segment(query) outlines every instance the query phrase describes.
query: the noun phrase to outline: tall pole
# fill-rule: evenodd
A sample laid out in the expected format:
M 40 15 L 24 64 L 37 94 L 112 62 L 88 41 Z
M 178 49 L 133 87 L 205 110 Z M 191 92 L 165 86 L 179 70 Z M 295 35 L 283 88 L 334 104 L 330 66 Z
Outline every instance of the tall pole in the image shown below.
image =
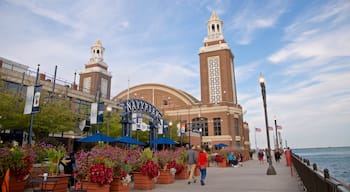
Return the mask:
M 111 106 L 107 106 L 107 114 L 108 118 L 107 125 L 107 136 L 110 136 L 110 122 L 112 107 Z
M 255 135 L 255 148 L 257 151 L 257 145 L 256 132 L 256 127 L 255 129 L 255 133 L 254 131 Z
M 266 103 L 266 95 L 265 80 L 263 76 L 261 75 L 259 79 L 262 92 L 263 102 L 264 107 L 265 121 L 266 131 L 267 139 L 268 151 L 268 155 L 267 160 L 269 164 L 269 166 L 267 170 L 267 175 L 276 175 L 276 172 L 272 164 L 271 149 L 270 144 L 270 140 L 268 126 L 267 106 Z
M 189 140 L 189 147 L 191 147 L 191 131 L 190 116 L 190 108 L 189 106 L 188 113 L 188 123 L 187 121 L 188 125 L 189 137 L 188 136 Z
M 279 142 L 278 138 L 277 127 L 277 120 L 275 115 L 274 119 L 275 127 L 276 141 L 276 150 L 279 149 L 279 143 L 277 142 Z
M 30 123 L 29 136 L 28 141 L 29 147 L 33 147 L 30 145 L 32 145 L 32 141 L 33 127 L 34 118 L 34 114 L 35 113 L 31 112 L 31 118 Z M 39 65 L 38 63 L 36 78 L 35 82 L 35 86 L 34 87 L 38 84 L 39 72 L 40 63 Z M 34 90 L 35 92 L 35 89 Z

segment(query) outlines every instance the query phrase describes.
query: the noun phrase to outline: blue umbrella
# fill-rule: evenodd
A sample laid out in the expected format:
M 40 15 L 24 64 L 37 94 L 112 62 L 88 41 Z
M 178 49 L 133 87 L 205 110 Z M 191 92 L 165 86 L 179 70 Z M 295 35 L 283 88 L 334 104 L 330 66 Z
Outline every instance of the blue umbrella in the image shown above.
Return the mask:
M 215 147 L 219 148 L 223 147 L 227 147 L 229 145 L 222 143 L 218 143 L 220 144 L 216 144 Z
M 151 143 L 158 144 L 178 144 L 176 142 L 170 139 L 165 137 L 160 137 L 162 138 L 159 138 L 153 141 L 151 141 Z
M 126 136 L 122 137 L 119 138 L 115 139 L 114 138 L 114 142 L 124 143 L 129 144 L 140 145 L 144 145 L 144 143 L 130 137 Z
M 115 139 L 113 138 L 100 133 L 96 133 L 98 134 L 94 134 L 84 138 L 78 140 L 78 142 L 100 142 L 98 141 L 107 142 L 114 142 Z

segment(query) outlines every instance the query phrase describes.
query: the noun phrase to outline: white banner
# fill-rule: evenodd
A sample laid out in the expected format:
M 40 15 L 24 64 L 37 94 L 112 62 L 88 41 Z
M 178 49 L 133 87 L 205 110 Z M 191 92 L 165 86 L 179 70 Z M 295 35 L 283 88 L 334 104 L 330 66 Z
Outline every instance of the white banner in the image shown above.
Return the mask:
M 161 118 L 160 123 L 158 127 L 158 134 L 163 134 L 163 118 L 162 120 Z
M 34 86 L 31 86 L 27 87 L 26 101 L 25 103 L 24 114 L 31 114 L 32 110 L 33 102 L 34 90 Z
M 141 131 L 149 131 L 149 127 L 146 123 L 142 122 L 140 128 Z
M 91 103 L 91 111 L 90 120 L 90 124 L 97 124 L 97 119 L 98 107 L 98 103 Z

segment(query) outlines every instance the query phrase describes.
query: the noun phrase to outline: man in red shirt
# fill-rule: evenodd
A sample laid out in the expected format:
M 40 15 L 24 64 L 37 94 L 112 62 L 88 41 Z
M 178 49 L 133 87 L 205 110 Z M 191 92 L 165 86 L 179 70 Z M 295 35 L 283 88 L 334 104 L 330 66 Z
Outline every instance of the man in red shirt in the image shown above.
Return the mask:
M 204 182 L 206 178 L 207 171 L 206 167 L 207 169 L 208 163 L 208 156 L 204 148 L 202 146 L 201 150 L 198 155 L 197 162 L 197 166 L 199 167 L 201 175 L 201 184 L 202 186 L 205 185 L 205 182 Z

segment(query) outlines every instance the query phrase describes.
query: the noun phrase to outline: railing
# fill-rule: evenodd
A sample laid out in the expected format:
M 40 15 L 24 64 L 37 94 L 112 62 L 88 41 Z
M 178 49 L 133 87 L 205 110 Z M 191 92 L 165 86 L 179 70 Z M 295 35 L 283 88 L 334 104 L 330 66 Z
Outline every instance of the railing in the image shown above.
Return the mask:
M 318 169 L 316 164 L 314 163 L 310 166 L 310 161 L 299 156 L 293 153 L 292 158 L 293 166 L 294 166 L 304 185 L 308 192 L 350 192 L 350 186 L 330 176 L 329 171 L 327 168 L 322 171 Z

